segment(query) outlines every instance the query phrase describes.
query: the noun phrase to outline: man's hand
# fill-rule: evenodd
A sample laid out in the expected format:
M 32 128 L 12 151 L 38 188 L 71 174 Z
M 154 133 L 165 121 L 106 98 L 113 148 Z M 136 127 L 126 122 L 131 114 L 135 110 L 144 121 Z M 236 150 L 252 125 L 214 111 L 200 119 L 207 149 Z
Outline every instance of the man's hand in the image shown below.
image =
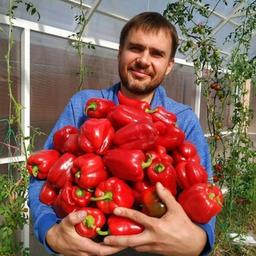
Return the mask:
M 71 213 L 62 220 L 60 224 L 56 224 L 48 231 L 46 236 L 46 240 L 48 244 L 53 250 L 66 256 L 80 256 L 99 255 L 97 256 L 104 255 L 109 255 L 117 252 L 123 249 L 122 247 L 107 246 L 101 243 L 96 243 L 90 239 L 79 236 L 75 230 L 74 225 L 80 223 L 85 217 L 87 212 L 81 211 L 77 212 Z
M 116 208 L 114 212 L 117 215 L 127 217 L 141 224 L 146 228 L 143 232 L 137 235 L 127 236 L 109 236 L 104 239 L 104 243 L 114 246 L 127 247 L 133 247 L 136 251 L 156 253 L 164 255 L 181 256 L 188 256 L 199 255 L 206 243 L 207 238 L 203 229 L 191 222 L 190 220 L 182 208 L 169 191 L 163 187 L 159 182 L 157 185 L 157 192 L 160 198 L 165 204 L 167 208 L 166 214 L 159 218 L 150 217 L 138 211 L 125 208 Z

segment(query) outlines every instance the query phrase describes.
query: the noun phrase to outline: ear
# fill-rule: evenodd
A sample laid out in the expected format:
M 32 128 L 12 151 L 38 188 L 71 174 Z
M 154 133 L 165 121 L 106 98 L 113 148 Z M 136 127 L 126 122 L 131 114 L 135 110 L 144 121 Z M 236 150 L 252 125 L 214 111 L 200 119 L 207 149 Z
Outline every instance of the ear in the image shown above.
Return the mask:
M 171 71 L 175 63 L 174 64 L 174 59 L 170 59 L 166 70 L 165 75 L 168 75 Z

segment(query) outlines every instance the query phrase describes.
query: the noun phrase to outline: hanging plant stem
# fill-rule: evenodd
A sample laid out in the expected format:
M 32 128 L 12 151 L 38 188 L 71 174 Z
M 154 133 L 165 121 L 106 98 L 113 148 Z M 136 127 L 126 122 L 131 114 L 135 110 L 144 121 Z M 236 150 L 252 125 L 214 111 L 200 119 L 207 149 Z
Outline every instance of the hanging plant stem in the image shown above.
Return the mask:
M 235 0 L 231 3 L 224 0 L 217 1 L 211 10 L 210 4 L 204 4 L 199 0 L 181 0 L 168 4 L 164 14 L 166 18 L 177 25 L 182 33 L 182 40 L 179 51 L 187 56 L 189 60 L 193 62 L 196 78 L 195 84 L 201 85 L 203 94 L 206 100 L 206 120 L 210 135 L 208 139 L 210 147 L 215 180 L 219 182 L 220 186 L 226 189 L 225 202 L 222 213 L 217 218 L 217 241 L 221 241 L 221 244 L 217 244 L 213 255 L 244 255 L 245 245 L 241 244 L 235 247 L 229 233 L 246 234 L 256 228 L 255 214 L 256 204 L 256 151 L 248 131 L 249 126 L 253 116 L 246 98 L 248 98 L 248 90 L 245 86 L 246 81 L 250 80 L 252 85 L 256 83 L 256 58 L 250 59 L 249 52 L 252 39 L 256 29 L 256 1 Z M 213 28 L 209 24 L 210 17 L 221 3 L 237 9 L 236 15 L 240 17 L 241 23 L 223 42 L 230 41 L 234 44 L 230 56 L 223 57 L 217 46 Z M 226 113 L 230 108 L 230 120 L 226 123 Z M 254 256 L 253 249 L 246 248 Z
M 0 174 L 0 187 L 2 188 L 0 192 L 0 215 L 1 219 L 0 224 L 0 255 L 11 255 L 9 256 L 21 255 L 25 256 L 29 255 L 29 249 L 24 247 L 22 242 L 17 241 L 17 231 L 20 231 L 28 221 L 28 217 L 26 205 L 28 180 L 29 177 L 26 168 L 26 161 L 21 162 L 14 162 L 8 163 L 8 174 Z M 21 147 L 26 160 L 28 153 L 25 143 L 25 139 L 21 123 L 21 113 L 23 107 L 14 96 L 13 91 L 12 71 L 11 58 L 12 49 L 14 45 L 13 27 L 14 27 L 13 21 L 15 18 L 15 11 L 21 3 L 26 7 L 26 11 L 32 15 L 37 14 L 39 18 L 40 16 L 32 3 L 19 0 L 9 0 L 9 5 L 7 13 L 9 23 L 8 34 L 8 40 L 7 51 L 5 55 L 7 78 L 7 82 L 9 101 L 9 107 L 8 120 L 4 119 L 0 120 L 2 122 L 8 122 L 8 128 L 6 138 L 2 144 L 8 148 L 8 158 L 13 156 L 12 150 L 21 151 Z M 13 139 L 16 145 L 11 145 Z M 13 130 L 15 126 L 16 131 Z
M 77 23 L 78 29 L 79 27 L 78 32 L 72 34 L 70 37 L 72 40 L 72 45 L 76 50 L 78 54 L 79 58 L 79 85 L 77 90 L 79 91 L 83 89 L 84 89 L 85 86 L 86 66 L 84 62 L 85 50 L 86 46 L 89 49 L 95 49 L 94 45 L 93 44 L 84 42 L 84 34 L 86 26 L 88 22 L 86 18 L 86 16 L 83 5 L 83 1 L 81 0 L 80 1 L 79 8 L 80 14 L 75 16 L 75 20 Z

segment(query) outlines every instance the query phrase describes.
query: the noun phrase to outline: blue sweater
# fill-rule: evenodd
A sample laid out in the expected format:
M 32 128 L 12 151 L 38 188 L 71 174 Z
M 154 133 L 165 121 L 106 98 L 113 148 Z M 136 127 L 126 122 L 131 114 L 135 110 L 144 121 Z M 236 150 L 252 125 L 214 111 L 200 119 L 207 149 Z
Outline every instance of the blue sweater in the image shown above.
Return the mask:
M 151 108 L 154 108 L 160 105 L 177 115 L 177 122 L 179 127 L 186 133 L 186 140 L 190 141 L 196 146 L 201 159 L 201 163 L 207 170 L 209 177 L 212 178 L 211 164 L 209 150 L 202 130 L 198 120 L 195 114 L 190 107 L 176 102 L 168 97 L 165 90 L 161 85 L 155 91 L 155 93 L 151 103 Z M 87 100 L 93 97 L 100 98 L 105 98 L 111 100 L 116 104 L 118 104 L 117 93 L 120 87 L 119 83 L 107 89 L 97 90 L 84 90 L 77 93 L 71 98 L 47 139 L 44 148 L 52 148 L 53 144 L 53 134 L 59 129 L 66 125 L 72 125 L 78 127 L 85 121 L 86 117 L 84 114 L 84 107 Z M 59 220 L 52 208 L 44 204 L 39 201 L 39 194 L 44 181 L 41 181 L 31 178 L 29 189 L 29 205 L 34 226 L 34 233 L 37 238 L 45 247 L 49 254 L 53 252 L 47 245 L 45 240 L 47 231 Z M 215 237 L 214 235 L 215 217 L 208 223 L 200 226 L 204 229 L 207 234 L 208 239 L 207 244 L 202 254 L 203 255 L 207 255 L 211 250 L 213 246 Z

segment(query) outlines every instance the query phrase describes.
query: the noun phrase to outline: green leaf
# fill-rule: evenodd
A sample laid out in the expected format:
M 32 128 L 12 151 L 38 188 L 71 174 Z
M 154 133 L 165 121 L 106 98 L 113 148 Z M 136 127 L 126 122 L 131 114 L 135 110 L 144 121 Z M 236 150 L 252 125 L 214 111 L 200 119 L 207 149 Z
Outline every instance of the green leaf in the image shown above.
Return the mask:
M 31 15 L 33 15 L 37 12 L 36 8 L 33 8 L 31 11 Z

